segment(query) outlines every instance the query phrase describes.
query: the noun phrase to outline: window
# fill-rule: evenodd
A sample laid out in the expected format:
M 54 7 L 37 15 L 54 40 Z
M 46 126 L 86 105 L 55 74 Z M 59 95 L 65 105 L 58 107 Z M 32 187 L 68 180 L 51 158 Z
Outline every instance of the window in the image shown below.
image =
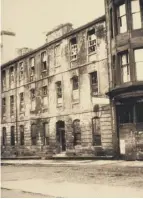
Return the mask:
M 14 81 L 14 68 L 12 67 L 10 67 L 10 83 L 13 83 Z
M 93 137 L 93 145 L 100 146 L 101 144 L 101 139 L 100 124 L 100 119 L 97 117 L 92 119 L 92 123 Z
M 43 86 L 42 89 L 42 94 L 43 96 L 47 95 L 47 86 Z
M 24 145 L 24 126 L 22 125 L 20 125 L 20 145 Z
M 34 100 L 35 98 L 35 89 L 31 89 L 30 92 L 31 96 L 31 100 Z
M 119 118 L 119 122 L 120 124 L 129 123 L 133 123 L 133 106 L 131 105 L 126 105 L 128 104 L 124 105 L 121 105 L 117 107 L 118 116 Z
M 29 61 L 30 65 L 30 80 L 33 81 L 33 77 L 35 74 L 35 60 L 33 56 L 32 59 L 31 57 Z
M 14 95 L 10 96 L 10 114 L 13 115 L 14 113 Z
M 71 61 L 73 61 L 77 59 L 77 56 L 78 50 L 76 37 L 75 37 L 70 40 L 71 54 Z
M 20 80 L 22 80 L 24 76 L 24 65 L 22 61 L 20 64 L 19 62 L 20 74 Z
M 44 131 L 44 137 L 43 140 L 44 138 L 43 142 L 44 140 L 44 145 L 49 145 L 49 124 L 48 123 L 44 123 L 43 125 Z
M 74 141 L 74 146 L 82 144 L 81 143 L 81 131 L 80 124 L 80 120 L 76 119 L 78 120 L 74 120 L 73 125 Z
M 96 41 L 97 39 L 95 33 L 95 29 L 91 29 L 93 30 L 88 31 L 88 51 L 89 55 L 91 53 L 96 53 L 96 44 L 97 46 Z
M 43 72 L 47 70 L 47 56 L 46 52 L 44 52 L 41 54 L 41 58 L 42 70 Z
M 98 94 L 98 82 L 97 71 L 94 72 L 90 74 L 91 82 L 91 92 L 92 96 L 97 96 Z
M 5 88 L 6 84 L 6 71 L 4 69 L 2 72 L 2 87 Z
M 118 14 L 117 21 L 118 29 L 118 33 L 123 33 L 127 31 L 127 26 L 126 11 L 126 6 L 127 5 L 123 4 L 119 6 L 118 5 L 117 12 L 118 13 L 117 16 Z
M 112 57 L 112 75 L 113 81 L 112 79 L 113 85 L 114 86 L 116 86 L 116 59 L 114 54 Z
M 73 90 L 78 90 L 79 88 L 79 83 L 78 76 L 75 76 L 72 78 L 73 82 Z
M 143 121 L 143 103 L 137 103 L 136 106 L 136 118 L 137 122 L 136 120 L 137 123 L 142 123 Z
M 3 127 L 2 132 L 2 145 L 5 146 L 6 146 L 6 127 Z
M 58 46 L 55 46 L 54 52 L 55 56 L 55 66 L 60 66 L 60 56 L 61 58 L 60 53 L 60 45 L 56 45 Z
M 141 16 L 140 1 L 138 0 L 131 0 L 131 6 L 132 20 L 132 27 L 133 29 L 137 29 L 141 28 Z
M 111 38 L 113 38 L 113 22 L 112 18 L 113 12 L 111 8 L 110 11 L 110 28 L 111 34 Z
M 143 81 L 143 49 L 138 49 L 134 50 L 135 61 L 136 69 L 136 77 L 138 81 Z
M 15 144 L 15 127 L 13 126 L 11 126 L 11 146 L 14 146 Z
M 32 124 L 31 129 L 31 141 L 32 145 L 36 145 L 37 143 L 37 128 L 35 124 Z
M 24 92 L 20 93 L 20 112 L 23 112 L 24 110 L 24 93 L 22 93 Z
M 56 84 L 57 98 L 59 98 L 57 99 L 62 98 L 62 90 L 61 81 L 58 81 Z
M 2 115 L 5 116 L 6 110 L 6 98 L 2 98 Z
M 120 61 L 121 75 L 121 79 L 122 83 L 129 82 L 130 80 L 130 76 L 129 61 L 129 57 L 128 52 L 123 52 L 125 53 L 120 54 Z

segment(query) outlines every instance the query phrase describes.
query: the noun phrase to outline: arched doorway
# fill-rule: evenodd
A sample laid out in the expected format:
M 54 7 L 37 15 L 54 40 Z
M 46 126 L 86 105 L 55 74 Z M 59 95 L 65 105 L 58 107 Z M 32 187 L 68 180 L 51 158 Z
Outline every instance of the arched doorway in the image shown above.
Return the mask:
M 65 133 L 65 122 L 63 121 L 58 121 L 56 124 L 56 136 L 57 142 L 59 146 L 59 152 L 62 152 L 66 150 L 66 146 Z

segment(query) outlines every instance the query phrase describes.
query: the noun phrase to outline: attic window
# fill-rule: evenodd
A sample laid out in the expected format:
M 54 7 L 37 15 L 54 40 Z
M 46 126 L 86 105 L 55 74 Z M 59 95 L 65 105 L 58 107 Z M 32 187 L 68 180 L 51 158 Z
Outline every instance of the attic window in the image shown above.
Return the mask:
M 41 53 L 41 57 L 42 71 L 48 70 L 47 69 L 47 56 L 46 52 L 42 52 L 44 53 Z
M 71 61 L 78 59 L 77 58 L 78 49 L 77 44 L 77 40 L 75 36 L 74 39 L 73 37 L 70 41 L 71 47 Z
M 88 51 L 89 55 L 91 53 L 96 53 L 96 49 L 97 45 L 96 40 L 97 42 L 97 38 L 95 34 L 95 29 L 91 29 L 93 30 L 89 30 L 88 33 Z

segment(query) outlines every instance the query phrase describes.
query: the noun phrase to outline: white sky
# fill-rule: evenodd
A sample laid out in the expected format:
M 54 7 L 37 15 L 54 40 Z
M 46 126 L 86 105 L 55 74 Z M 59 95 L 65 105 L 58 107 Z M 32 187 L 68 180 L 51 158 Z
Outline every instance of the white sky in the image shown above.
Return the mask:
M 51 30 L 56 26 L 60 24 L 68 22 L 72 23 L 74 28 L 78 27 L 91 21 L 94 19 L 99 17 L 104 14 L 104 0 L 1 0 L 2 6 L 2 30 L 10 30 L 16 33 L 16 47 L 28 47 L 35 48 L 45 43 L 45 33 Z

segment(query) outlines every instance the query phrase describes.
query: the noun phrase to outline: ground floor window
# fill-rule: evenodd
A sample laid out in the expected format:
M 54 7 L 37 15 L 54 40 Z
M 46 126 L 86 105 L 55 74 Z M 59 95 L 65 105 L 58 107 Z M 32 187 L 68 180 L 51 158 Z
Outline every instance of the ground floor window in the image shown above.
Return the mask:
M 3 127 L 2 132 L 2 145 L 5 146 L 6 144 L 6 127 Z
M 81 143 L 81 131 L 80 124 L 80 120 L 76 119 L 78 120 L 74 120 L 73 125 L 74 141 L 74 145 L 80 145 Z
M 31 129 L 31 143 L 32 145 L 36 145 L 37 143 L 37 128 L 36 124 L 32 124 Z
M 11 146 L 14 146 L 15 144 L 15 127 L 13 125 L 11 128 Z
M 48 123 L 44 123 L 43 126 L 44 130 L 44 134 L 43 139 L 44 139 L 43 142 L 44 140 L 44 145 L 49 145 L 49 124 Z
M 93 137 L 93 145 L 100 146 L 101 144 L 101 138 L 100 123 L 100 118 L 98 117 L 96 117 L 92 119 L 92 123 Z
M 24 145 L 24 126 L 22 124 L 20 127 L 20 145 Z
M 136 117 L 137 123 L 139 123 L 143 122 L 143 102 L 141 103 L 136 104 Z

